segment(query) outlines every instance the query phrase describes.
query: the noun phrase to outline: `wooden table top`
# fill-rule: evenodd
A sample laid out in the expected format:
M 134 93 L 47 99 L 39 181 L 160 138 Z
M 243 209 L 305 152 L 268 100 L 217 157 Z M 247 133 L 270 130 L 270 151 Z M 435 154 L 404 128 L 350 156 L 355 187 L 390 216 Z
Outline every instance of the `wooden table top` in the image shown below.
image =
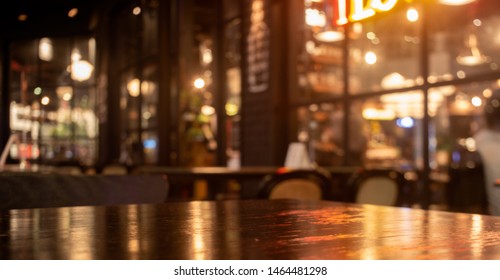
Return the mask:
M 161 204 L 56 208 L 0 211 L 0 259 L 220 259 L 432 259 L 500 259 L 500 217 L 367 205 L 346 204 L 328 201 L 260 200 L 234 200 L 230 201 L 208 201 L 176 202 Z

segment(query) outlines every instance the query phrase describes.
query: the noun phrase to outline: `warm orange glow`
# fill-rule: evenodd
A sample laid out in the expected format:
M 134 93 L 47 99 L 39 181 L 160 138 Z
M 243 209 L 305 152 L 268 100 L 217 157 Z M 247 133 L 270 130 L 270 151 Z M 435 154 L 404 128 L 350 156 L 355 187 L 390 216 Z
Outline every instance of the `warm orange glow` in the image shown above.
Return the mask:
M 76 16 L 78 14 L 78 10 L 77 8 L 73 8 L 71 9 L 70 9 L 68 13 L 68 17 L 72 18 Z
M 349 18 L 353 21 L 357 21 L 365 19 L 374 16 L 376 13 L 374 9 L 370 6 L 365 6 L 363 0 L 352 0 L 351 3 L 351 14 Z
M 333 15 L 335 25 L 344 25 L 349 22 L 353 22 L 363 20 L 371 17 L 375 15 L 379 12 L 386 12 L 391 10 L 395 7 L 399 0 L 354 0 L 344 1 L 340 0 L 331 2 L 336 6 L 332 9 L 337 14 Z M 349 3 L 350 11 L 348 15 L 348 2 Z
M 132 11 L 135 16 L 136 14 L 136 16 L 141 14 L 141 8 L 138 6 L 137 6 L 133 8 L 133 11 Z
M 27 15 L 23 13 L 24 14 L 21 14 L 18 16 L 18 20 L 21 21 L 26 21 L 28 17 Z
M 140 85 L 141 83 L 139 79 L 135 78 L 134 78 L 127 83 L 127 89 L 131 97 L 138 97 L 140 94 Z
M 371 3 L 371 7 L 379 11 L 388 11 L 394 8 L 398 1 L 399 0 L 372 0 Z
M 348 23 L 347 12 L 347 6 L 345 1 L 338 1 L 338 5 L 339 17 L 337 21 L 337 24 L 340 25 L 344 25 Z
M 370 51 L 365 54 L 365 62 L 370 65 L 372 65 L 376 63 L 377 61 L 377 56 L 374 52 Z
M 418 9 L 417 11 L 415 8 L 411 8 L 407 10 L 407 17 L 408 21 L 413 22 L 414 22 L 418 21 L 419 17 Z
M 326 17 L 324 13 L 319 11 L 320 10 L 312 9 L 306 9 L 306 14 L 305 21 L 307 25 L 311 26 L 315 26 L 322 27 L 326 25 Z
M 490 58 L 482 54 L 478 46 L 477 38 L 475 34 L 469 34 L 468 38 L 466 43 L 467 47 L 464 51 L 462 51 L 456 59 L 459 64 L 467 66 L 477 66 L 489 62 Z
M 41 100 L 41 104 L 46 106 L 47 105 L 50 103 L 50 98 L 46 96 L 44 96 Z
M 316 39 L 323 42 L 335 42 L 342 41 L 344 38 L 344 34 L 342 31 L 338 31 L 328 30 L 329 31 L 320 32 L 317 34 L 315 36 Z
M 42 60 L 47 61 L 51 61 L 53 58 L 53 53 L 54 55 L 52 40 L 48 38 L 41 38 L 39 42 L 39 58 Z
M 193 84 L 195 88 L 200 89 L 204 88 L 206 83 L 205 82 L 202 78 L 197 78 L 194 82 Z
M 79 60 L 74 62 L 71 64 L 71 78 L 74 80 L 79 81 L 83 81 L 88 80 L 91 76 L 94 69 L 93 65 L 88 62 L 89 61 L 83 60 Z

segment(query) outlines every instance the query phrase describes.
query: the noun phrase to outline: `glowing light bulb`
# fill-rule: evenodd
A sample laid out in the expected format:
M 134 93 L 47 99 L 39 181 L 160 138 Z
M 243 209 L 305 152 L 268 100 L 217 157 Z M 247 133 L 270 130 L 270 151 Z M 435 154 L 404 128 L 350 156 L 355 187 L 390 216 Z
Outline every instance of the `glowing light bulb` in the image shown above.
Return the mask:
M 194 87 L 200 89 L 204 88 L 205 86 L 205 81 L 201 78 L 197 78 L 194 82 Z
M 419 17 L 419 15 L 418 10 L 417 10 L 414 8 L 409 8 L 407 11 L 407 17 L 408 21 L 413 22 L 414 22 L 418 21 Z
M 376 63 L 377 61 L 377 56 L 374 52 L 370 51 L 366 53 L 364 59 L 365 57 L 365 62 L 370 65 L 372 65 Z

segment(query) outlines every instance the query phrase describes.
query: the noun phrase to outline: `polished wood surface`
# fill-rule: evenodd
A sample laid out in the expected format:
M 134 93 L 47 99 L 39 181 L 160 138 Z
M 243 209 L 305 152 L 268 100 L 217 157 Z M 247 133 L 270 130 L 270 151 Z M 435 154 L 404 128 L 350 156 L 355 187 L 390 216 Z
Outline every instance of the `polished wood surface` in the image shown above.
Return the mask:
M 500 259 L 500 217 L 486 216 L 368 205 L 345 204 L 328 201 L 311 202 L 288 200 L 236 200 L 232 201 L 201 201 L 138 205 L 77 207 L 0 211 L 0 259 Z

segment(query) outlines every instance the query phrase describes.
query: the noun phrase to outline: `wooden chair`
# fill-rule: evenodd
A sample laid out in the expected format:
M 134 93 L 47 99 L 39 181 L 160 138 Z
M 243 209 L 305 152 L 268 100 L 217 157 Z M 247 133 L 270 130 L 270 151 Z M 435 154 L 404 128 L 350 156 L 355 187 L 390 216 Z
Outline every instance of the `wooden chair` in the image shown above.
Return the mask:
M 375 169 L 373 170 L 362 170 L 352 175 L 347 184 L 348 200 L 350 202 L 365 204 L 370 204 L 392 206 L 400 206 L 409 204 L 407 195 L 409 192 L 409 182 L 404 177 L 403 173 L 395 170 Z
M 103 167 L 101 174 L 106 175 L 125 175 L 129 173 L 128 170 L 127 166 L 119 164 L 111 164 Z
M 165 201 L 168 193 L 168 184 L 164 176 L 160 175 L 82 175 L 23 173 L 10 173 L 0 175 L 0 209 L 42 208 L 49 207 L 79 206 L 92 205 L 137 204 L 144 203 L 161 203 Z
M 331 179 L 329 173 L 319 169 L 281 169 L 277 173 L 264 177 L 259 186 L 259 198 L 270 199 L 288 199 L 311 200 L 320 200 L 328 198 L 331 185 Z
M 52 172 L 54 173 L 70 175 L 81 175 L 84 173 L 82 167 L 74 165 L 69 165 L 65 166 L 57 166 L 53 168 Z

